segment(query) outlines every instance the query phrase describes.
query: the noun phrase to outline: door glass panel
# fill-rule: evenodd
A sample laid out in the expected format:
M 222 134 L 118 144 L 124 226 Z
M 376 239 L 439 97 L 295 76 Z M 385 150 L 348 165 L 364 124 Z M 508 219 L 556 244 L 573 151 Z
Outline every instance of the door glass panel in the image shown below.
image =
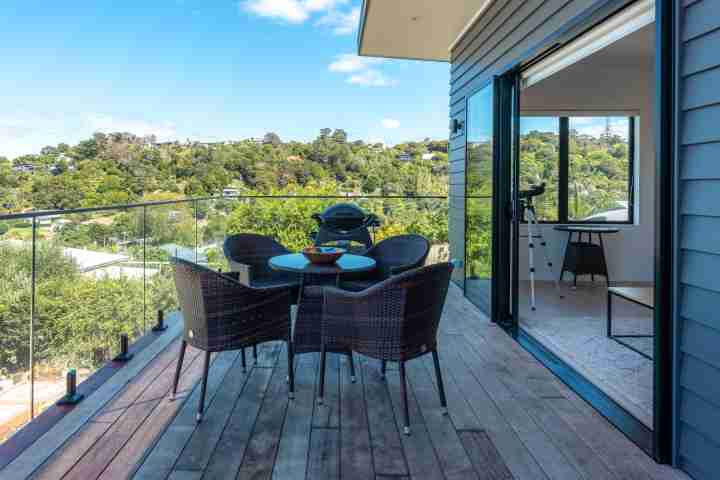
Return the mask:
M 493 113 L 493 87 L 490 85 L 472 96 L 468 101 L 466 172 L 466 274 L 465 289 L 469 299 L 489 315 L 491 311 L 492 247 L 493 174 L 493 130 L 494 126 Z
M 559 153 L 559 117 L 521 117 L 520 122 L 520 162 L 519 191 L 527 190 L 533 186 L 546 184 L 545 194 L 533 198 L 538 221 L 558 222 L 558 186 L 560 158 Z M 528 221 L 525 217 L 522 221 Z

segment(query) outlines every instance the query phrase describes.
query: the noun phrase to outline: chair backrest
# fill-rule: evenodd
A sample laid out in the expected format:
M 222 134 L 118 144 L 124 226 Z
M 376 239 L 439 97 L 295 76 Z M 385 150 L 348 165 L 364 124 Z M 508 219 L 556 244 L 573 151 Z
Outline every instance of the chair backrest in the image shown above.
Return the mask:
M 453 267 L 452 263 L 439 263 L 408 271 L 392 277 L 364 291 L 363 321 L 356 321 L 353 348 L 360 353 L 376 358 L 383 358 L 391 361 L 410 360 L 436 348 L 437 340 L 437 333 L 448 290 Z
M 417 268 L 423 266 L 426 260 L 430 250 L 430 243 L 426 238 L 420 235 L 413 234 L 401 235 L 386 238 L 377 244 L 366 254 L 376 260 L 377 264 L 376 272 L 378 276 L 384 279 L 390 277 L 392 268 L 397 267 L 407 267 L 407 269 Z
M 367 227 L 363 226 L 347 231 L 335 231 L 327 228 L 321 225 L 315 237 L 315 246 L 319 246 L 334 242 L 356 242 L 361 244 L 367 249 L 372 248 L 373 242 L 370 233 Z
M 267 261 L 274 256 L 290 253 L 288 249 L 272 238 L 267 236 L 256 234 L 244 233 L 242 234 L 237 234 L 227 237 L 223 247 L 224 253 L 228 261 L 239 263 L 252 266 L 254 277 L 261 277 L 271 275 L 272 273 Z

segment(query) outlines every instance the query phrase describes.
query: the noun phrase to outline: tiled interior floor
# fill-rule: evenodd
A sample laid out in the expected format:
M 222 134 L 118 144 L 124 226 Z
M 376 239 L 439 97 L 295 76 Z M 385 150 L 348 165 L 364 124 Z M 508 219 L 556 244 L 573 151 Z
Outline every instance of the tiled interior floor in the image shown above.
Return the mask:
M 578 371 L 646 425 L 652 429 L 653 409 L 653 362 L 606 336 L 606 314 L 607 290 L 602 279 L 593 283 L 582 283 L 573 291 L 567 284 L 560 287 L 564 298 L 560 298 L 552 282 L 536 282 L 537 311 L 532 312 L 530 308 L 529 282 L 522 282 L 520 288 L 520 323 L 523 329 Z M 613 301 L 613 331 L 617 334 L 652 334 L 652 311 L 615 297 Z M 652 354 L 652 338 L 630 339 L 635 346 L 648 354 Z

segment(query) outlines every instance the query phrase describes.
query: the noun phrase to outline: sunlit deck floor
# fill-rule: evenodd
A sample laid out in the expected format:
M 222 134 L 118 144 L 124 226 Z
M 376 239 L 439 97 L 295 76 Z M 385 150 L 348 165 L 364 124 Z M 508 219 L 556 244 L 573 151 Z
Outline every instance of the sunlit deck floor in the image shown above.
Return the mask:
M 464 299 L 456 287 L 451 288 L 442 325 L 440 354 L 451 415 L 442 416 L 435 385 L 431 357 L 408 363 L 412 436 L 401 435 L 401 401 L 398 371 L 389 371 L 386 382 L 379 377 L 377 362 L 356 356 L 359 382 L 351 384 L 345 361 L 330 355 L 325 405 L 315 403 L 317 354 L 300 356 L 296 365 L 296 399 L 288 401 L 283 346 L 269 344 L 261 348 L 258 363 L 243 374 L 237 353 L 223 353 L 214 358 L 208 385 L 208 407 L 204 421 L 197 426 L 194 420 L 202 361 L 196 350 L 187 355 L 182 382 L 182 397 L 172 402 L 168 399 L 178 350 L 178 324 L 148 347 L 0 472 L 0 478 L 147 479 L 273 478 L 348 479 L 408 478 L 427 479 L 560 479 L 686 479 L 682 473 L 656 464 Z

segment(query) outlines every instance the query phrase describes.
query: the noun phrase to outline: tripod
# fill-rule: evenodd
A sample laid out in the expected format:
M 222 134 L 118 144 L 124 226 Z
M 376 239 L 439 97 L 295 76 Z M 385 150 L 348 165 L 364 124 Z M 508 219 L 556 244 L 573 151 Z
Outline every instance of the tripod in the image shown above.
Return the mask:
M 535 282 L 535 268 L 534 259 L 535 239 L 539 239 L 544 259 L 547 266 L 554 280 L 556 290 L 560 298 L 563 298 L 557 278 L 554 274 L 553 269 L 553 265 L 548 254 L 548 248 L 547 243 L 539 226 L 533 201 L 533 197 L 541 195 L 545 192 L 545 183 L 538 186 L 532 186 L 530 189 L 519 192 L 521 215 L 523 219 L 527 213 L 528 237 L 528 253 L 531 299 L 531 310 L 536 311 Z

